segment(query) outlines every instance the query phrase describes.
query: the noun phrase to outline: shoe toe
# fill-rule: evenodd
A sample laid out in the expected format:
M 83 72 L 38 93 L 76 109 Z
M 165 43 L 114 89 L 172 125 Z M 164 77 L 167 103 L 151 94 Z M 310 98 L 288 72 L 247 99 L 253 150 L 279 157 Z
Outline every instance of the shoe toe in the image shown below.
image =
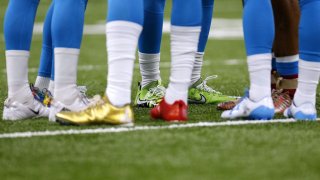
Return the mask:
M 161 117 L 160 111 L 160 107 L 158 104 L 157 106 L 151 109 L 150 114 L 152 118 L 157 119 Z

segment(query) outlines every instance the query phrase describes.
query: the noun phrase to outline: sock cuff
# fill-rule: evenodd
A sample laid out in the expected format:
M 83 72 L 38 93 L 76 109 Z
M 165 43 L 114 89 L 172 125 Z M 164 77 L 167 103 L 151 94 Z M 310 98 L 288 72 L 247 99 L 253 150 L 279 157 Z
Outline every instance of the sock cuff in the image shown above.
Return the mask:
M 261 60 L 266 60 L 271 61 L 272 57 L 272 53 L 266 53 L 264 54 L 257 54 L 248 56 L 247 59 L 248 63 L 249 63 Z
M 5 52 L 7 57 L 22 57 L 20 56 L 26 57 L 30 56 L 30 52 L 29 51 L 21 50 L 6 50 L 6 52 Z
M 195 57 L 197 59 L 201 59 L 202 60 L 205 53 L 203 52 L 196 52 Z
M 278 57 L 276 57 L 276 62 L 279 63 L 287 63 L 298 62 L 299 58 L 299 55 L 291 55 L 293 56 Z
M 140 64 L 141 62 L 143 63 L 147 63 L 160 62 L 160 53 L 152 54 L 150 54 L 138 52 L 139 56 L 139 60 Z
M 126 33 L 130 32 L 131 34 L 138 35 L 140 34 L 142 30 L 142 26 L 140 24 L 128 21 L 110 21 L 112 22 L 107 22 L 106 27 L 106 33 L 110 33 L 114 32 L 119 33 L 126 32 Z M 119 28 L 120 27 L 122 28 Z
M 250 56 L 249 55 L 247 60 L 248 64 L 248 68 L 250 72 L 258 71 L 263 70 L 267 70 L 271 71 L 272 67 L 272 61 L 271 63 L 272 55 L 271 53 L 267 54 L 261 54 Z
M 63 48 L 57 47 L 59 48 L 54 48 L 54 53 L 57 54 L 66 54 L 75 55 L 79 55 L 80 53 L 80 49 L 72 48 Z
M 179 26 L 171 25 L 171 32 L 174 33 L 174 32 L 186 34 L 184 33 L 200 33 L 201 29 L 201 26 Z

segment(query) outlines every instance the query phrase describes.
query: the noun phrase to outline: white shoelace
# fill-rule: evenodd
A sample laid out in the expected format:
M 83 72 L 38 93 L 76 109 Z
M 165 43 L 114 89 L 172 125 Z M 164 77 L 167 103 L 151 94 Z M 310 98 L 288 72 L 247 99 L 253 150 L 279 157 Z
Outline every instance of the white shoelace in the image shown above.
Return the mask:
M 218 78 L 218 75 L 213 75 L 206 77 L 202 82 L 202 83 L 195 87 L 197 88 L 197 89 L 205 91 L 211 93 L 222 94 L 222 93 L 216 90 L 215 90 L 207 85 L 207 81 L 212 80 Z
M 150 88 L 150 89 L 146 95 L 146 98 L 151 98 L 149 97 L 156 96 L 158 98 L 160 98 L 164 96 L 165 94 L 165 90 L 166 90 L 163 86 L 159 85 L 155 86 L 157 87 Z

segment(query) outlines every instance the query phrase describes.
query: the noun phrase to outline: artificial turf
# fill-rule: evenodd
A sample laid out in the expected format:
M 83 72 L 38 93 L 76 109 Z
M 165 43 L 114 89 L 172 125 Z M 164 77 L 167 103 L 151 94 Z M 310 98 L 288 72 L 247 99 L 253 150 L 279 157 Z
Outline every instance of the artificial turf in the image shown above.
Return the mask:
M 299 122 L 291 124 L 250 125 L 233 127 L 215 127 L 129 132 L 113 134 L 71 135 L 64 135 L 60 136 L 6 139 L 0 139 L 0 179 L 320 179 L 320 124 L 316 122 Z M 214 40 L 210 39 L 207 46 L 203 71 L 203 77 L 214 74 L 219 75 L 218 79 L 208 82 L 209 85 L 226 94 L 240 96 L 248 85 L 248 76 L 245 58 L 245 52 L 243 40 Z M 78 70 L 78 84 L 87 86 L 89 96 L 105 92 L 107 62 L 105 46 L 105 35 L 86 35 L 83 39 L 79 66 L 84 67 L 91 65 L 94 69 L 90 70 L 83 68 Z M 15 122 L 7 122 L 0 120 L 0 134 L 17 132 L 93 128 L 97 128 L 101 126 L 79 127 L 62 126 L 54 123 L 49 123 L 47 119 L 30 120 Z M 0 58 L 2 62 L 0 66 L 0 115 L 2 115 L 3 103 L 7 94 L 5 68 L 4 45 L 2 26 L 5 7 L 8 1 L 0 1 Z M 189 105 L 189 122 L 210 121 L 221 121 L 220 114 L 215 105 Z M 215 17 L 224 18 L 241 18 L 241 2 L 237 0 L 216 0 Z M 86 24 L 94 24 L 104 21 L 106 4 L 105 0 L 89 0 L 86 20 Z M 42 39 L 41 35 L 35 35 L 33 39 L 29 69 L 38 68 Z M 163 125 L 167 123 L 151 121 L 149 114 L 150 109 L 140 108 L 134 108 L 136 120 L 136 125 Z M 161 62 L 170 62 L 169 34 L 164 34 L 161 52 Z M 37 22 L 42 22 L 44 18 L 46 9 L 51 2 L 47 0 L 41 0 L 38 10 Z M 137 83 L 140 79 L 139 69 L 136 68 L 133 81 L 132 99 L 134 99 L 137 89 Z M 161 74 L 164 84 L 168 83 L 170 71 L 169 67 L 162 67 Z M 34 82 L 37 74 L 35 70 L 29 73 L 29 82 Z M 166 20 L 169 16 L 170 0 L 166 12 Z M 228 64 L 229 59 L 236 63 Z M 316 103 L 318 111 L 320 100 Z M 319 99 L 319 90 L 317 94 Z

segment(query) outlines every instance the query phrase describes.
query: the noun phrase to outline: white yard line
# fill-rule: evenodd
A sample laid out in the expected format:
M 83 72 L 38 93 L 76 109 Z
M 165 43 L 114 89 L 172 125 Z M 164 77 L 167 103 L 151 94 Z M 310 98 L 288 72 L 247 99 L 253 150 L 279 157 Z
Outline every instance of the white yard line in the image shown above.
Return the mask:
M 207 127 L 230 126 L 254 125 L 259 124 L 264 124 L 287 123 L 291 123 L 298 122 L 293 119 L 278 119 L 274 120 L 245 120 L 229 121 L 219 122 L 203 122 L 193 123 L 179 124 L 175 124 L 159 126 L 144 126 L 122 127 L 103 128 L 93 129 L 77 129 L 63 130 L 49 131 L 27 132 L 20 132 L 0 134 L 0 139 L 15 138 L 26 138 L 44 136 L 51 136 L 68 135 L 91 134 L 115 133 L 127 132 L 140 131 L 161 130 L 166 129 L 181 129 L 186 128 Z
M 215 18 L 217 19 L 213 19 L 211 29 L 209 36 L 210 39 L 225 39 L 234 40 L 243 39 L 242 19 L 231 19 Z M 84 34 L 87 35 L 104 35 L 105 33 L 105 24 L 103 23 L 98 23 L 100 24 L 86 25 L 84 27 Z M 34 34 L 42 34 L 43 27 L 43 23 L 36 23 L 34 27 Z M 169 21 L 165 21 L 163 27 L 163 32 L 165 33 L 169 33 L 170 31 L 170 23 Z
M 106 70 L 106 67 L 102 65 L 79 65 L 78 67 L 78 71 L 85 71 L 102 70 Z M 240 59 L 230 59 L 221 61 L 218 62 L 222 62 L 223 65 L 230 65 L 228 66 L 237 65 L 243 63 L 245 63 L 245 61 Z M 215 60 L 211 60 L 206 59 L 203 63 L 203 67 L 205 67 L 213 65 Z M 171 66 L 171 62 L 160 62 L 160 68 L 170 68 Z M 32 67 L 28 69 L 29 74 L 30 73 L 36 73 L 38 72 L 38 68 L 34 67 Z M 135 64 L 135 69 L 139 69 L 139 64 Z M 6 73 L 6 69 L 2 69 L 2 73 Z

